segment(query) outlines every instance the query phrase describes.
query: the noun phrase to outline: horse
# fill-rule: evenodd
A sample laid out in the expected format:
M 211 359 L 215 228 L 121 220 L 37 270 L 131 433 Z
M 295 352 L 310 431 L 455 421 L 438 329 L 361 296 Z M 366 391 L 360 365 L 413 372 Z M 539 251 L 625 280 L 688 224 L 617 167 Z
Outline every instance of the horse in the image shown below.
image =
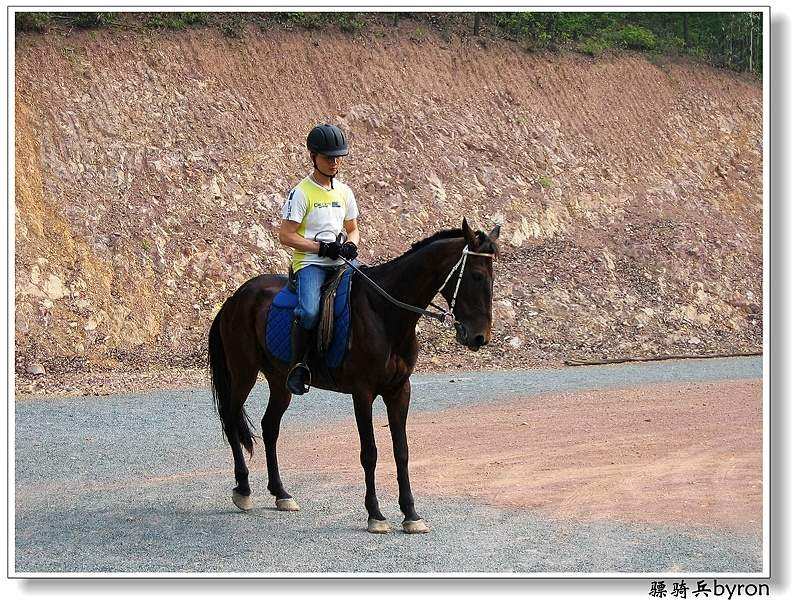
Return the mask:
M 411 392 L 410 378 L 418 359 L 417 323 L 423 313 L 436 314 L 416 307 L 431 307 L 434 297 L 441 292 L 450 310 L 439 309 L 443 315 L 442 322 L 454 326 L 457 342 L 473 352 L 490 343 L 492 321 L 493 261 L 498 255 L 499 224 L 488 234 L 471 228 L 465 218 L 461 228 L 443 230 L 413 244 L 407 252 L 385 263 L 363 268 L 353 275 L 351 285 L 351 334 L 348 353 L 338 368 L 325 370 L 321 357 L 311 356 L 312 386 L 351 395 L 360 442 L 360 461 L 364 471 L 366 490 L 365 505 L 368 516 L 367 530 L 371 533 L 388 533 L 392 529 L 380 509 L 374 484 L 377 455 L 371 412 L 375 398 L 380 395 L 386 405 L 399 487 L 399 505 L 404 517 L 402 528 L 405 533 L 427 533 L 431 527 L 417 514 L 408 474 L 409 455 L 406 428 Z M 243 448 L 253 457 L 254 427 L 243 406 L 261 371 L 268 383 L 269 399 L 261 424 L 268 478 L 267 488 L 274 498 L 278 511 L 299 511 L 298 502 L 287 492 L 280 477 L 276 449 L 282 417 L 293 397 L 284 385 L 290 365 L 273 356 L 267 348 L 265 332 L 270 305 L 276 294 L 287 284 L 287 276 L 265 274 L 246 281 L 224 303 L 212 322 L 208 338 L 208 352 L 213 401 L 223 429 L 233 454 L 235 485 L 231 496 L 236 507 L 245 512 L 254 508 Z

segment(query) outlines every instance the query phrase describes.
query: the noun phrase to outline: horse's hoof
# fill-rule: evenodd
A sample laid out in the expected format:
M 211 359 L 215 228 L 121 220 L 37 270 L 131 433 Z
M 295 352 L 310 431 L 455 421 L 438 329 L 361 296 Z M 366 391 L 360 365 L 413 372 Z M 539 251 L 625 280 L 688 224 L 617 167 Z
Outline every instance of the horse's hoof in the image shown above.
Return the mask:
M 236 507 L 245 512 L 252 510 L 254 506 L 251 496 L 244 496 L 240 494 L 233 490 L 232 495 L 232 499 Z
M 392 528 L 387 520 L 379 520 L 370 518 L 368 521 L 368 532 L 375 534 L 383 534 L 391 532 Z
M 276 508 L 280 511 L 286 511 L 295 512 L 301 510 L 298 504 L 293 498 L 289 497 L 284 499 L 276 499 Z
M 411 534 L 415 534 L 426 533 L 430 532 L 430 527 L 426 524 L 424 520 L 420 519 L 415 521 L 403 521 L 402 526 L 405 533 Z

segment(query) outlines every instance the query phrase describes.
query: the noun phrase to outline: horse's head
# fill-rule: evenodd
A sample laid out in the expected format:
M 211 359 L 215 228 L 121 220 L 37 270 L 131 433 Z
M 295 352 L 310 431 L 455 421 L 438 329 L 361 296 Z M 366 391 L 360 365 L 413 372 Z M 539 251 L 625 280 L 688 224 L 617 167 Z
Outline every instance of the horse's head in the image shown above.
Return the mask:
M 459 284 L 458 269 L 442 291 L 453 311 L 456 321 L 455 325 L 458 342 L 474 351 L 489 343 L 491 336 L 492 313 L 493 273 L 492 261 L 498 254 L 497 240 L 499 236 L 500 226 L 496 226 L 488 235 L 481 231 L 473 231 L 464 218 L 462 228 L 467 253 L 463 254 L 463 274 Z

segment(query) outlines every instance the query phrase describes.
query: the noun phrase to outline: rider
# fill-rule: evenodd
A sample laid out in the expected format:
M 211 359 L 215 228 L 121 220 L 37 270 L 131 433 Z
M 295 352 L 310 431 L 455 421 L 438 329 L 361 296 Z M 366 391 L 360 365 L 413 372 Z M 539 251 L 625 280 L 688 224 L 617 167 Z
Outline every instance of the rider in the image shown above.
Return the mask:
M 349 153 L 348 144 L 342 131 L 334 125 L 322 124 L 314 127 L 308 135 L 306 143 L 314 170 L 292 189 L 283 208 L 279 239 L 282 244 L 293 249 L 292 268 L 295 273 L 298 301 L 292 328 L 292 367 L 287 377 L 286 388 L 294 394 L 304 394 L 312 376 L 306 363 L 320 312 L 321 288 L 328 273 L 344 264 L 340 257 L 355 260 L 360 239 L 357 223 L 358 210 L 352 190 L 341 181 L 334 183 L 343 157 Z M 343 227 L 347 235 L 345 243 L 336 240 Z

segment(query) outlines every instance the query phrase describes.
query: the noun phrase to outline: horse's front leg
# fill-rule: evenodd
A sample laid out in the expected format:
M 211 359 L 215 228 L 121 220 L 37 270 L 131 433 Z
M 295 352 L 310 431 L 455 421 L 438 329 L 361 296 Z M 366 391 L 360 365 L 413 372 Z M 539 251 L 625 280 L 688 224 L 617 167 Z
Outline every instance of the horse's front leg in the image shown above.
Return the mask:
M 408 472 L 408 449 L 406 429 L 406 424 L 410 400 L 410 383 L 407 379 L 401 388 L 383 395 L 387 410 L 392 438 L 399 490 L 399 504 L 404 515 L 403 528 L 406 533 L 426 533 L 430 531 L 429 526 L 419 516 L 416 512 Z
M 374 393 L 361 391 L 353 394 L 355 416 L 359 434 L 361 447 L 360 456 L 362 466 L 364 470 L 366 487 L 365 504 L 368 514 L 368 532 L 373 533 L 388 533 L 392 529 L 380 510 L 375 488 L 375 470 L 377 459 L 377 448 L 375 442 L 372 417 L 372 407 L 374 399 Z

